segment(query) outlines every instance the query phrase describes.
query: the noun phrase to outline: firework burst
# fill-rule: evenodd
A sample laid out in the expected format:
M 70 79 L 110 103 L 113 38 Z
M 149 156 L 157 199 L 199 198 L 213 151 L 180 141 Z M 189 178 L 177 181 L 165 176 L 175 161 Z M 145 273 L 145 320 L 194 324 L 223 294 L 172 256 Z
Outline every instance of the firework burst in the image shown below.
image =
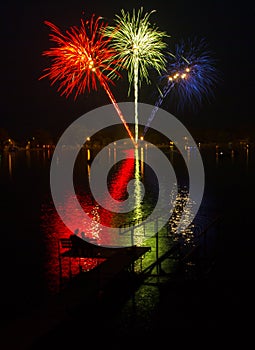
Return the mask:
M 159 78 L 160 93 L 158 99 L 145 127 L 143 135 L 146 132 L 158 109 L 166 98 L 168 99 L 168 103 L 178 111 L 184 110 L 185 107 L 190 108 L 196 111 L 202 104 L 205 100 L 209 102 L 214 95 L 214 89 L 219 79 L 219 73 L 216 68 L 216 60 L 209 49 L 205 39 L 189 39 L 186 41 L 182 40 L 180 43 L 176 44 L 174 53 L 168 54 L 166 68 Z
M 110 89 L 110 84 L 114 84 L 113 79 L 121 76 L 117 69 L 120 62 L 114 49 L 109 46 L 111 38 L 107 38 L 101 33 L 107 28 L 107 24 L 103 23 L 101 17 L 96 17 L 93 15 L 90 20 L 85 21 L 81 18 L 81 25 L 72 27 L 64 33 L 56 26 L 47 20 L 45 23 L 52 31 L 49 39 L 57 45 L 42 53 L 44 55 L 52 58 L 52 65 L 44 70 L 45 74 L 38 79 L 48 77 L 52 85 L 57 83 L 59 92 L 67 97 L 74 93 L 74 99 L 87 90 L 97 90 L 99 85 L 103 87 L 114 106 L 128 133 L 131 139 L 134 140 L 131 132 L 126 122 Z
M 121 61 L 121 68 L 126 69 L 128 73 L 129 89 L 129 94 L 130 92 L 132 84 L 134 89 L 135 109 L 135 140 L 138 141 L 138 91 L 143 79 L 149 84 L 149 68 L 155 69 L 158 73 L 162 71 L 165 65 L 166 61 L 163 51 L 167 44 L 162 39 L 167 36 L 165 32 L 158 31 L 158 28 L 150 23 L 149 18 L 154 11 L 152 11 L 143 15 L 143 8 L 141 8 L 136 12 L 134 9 L 132 14 L 121 9 L 121 15 L 116 15 L 115 22 L 117 26 L 108 26 L 104 31 L 104 35 L 112 39 L 110 45 L 117 53 L 116 58 Z

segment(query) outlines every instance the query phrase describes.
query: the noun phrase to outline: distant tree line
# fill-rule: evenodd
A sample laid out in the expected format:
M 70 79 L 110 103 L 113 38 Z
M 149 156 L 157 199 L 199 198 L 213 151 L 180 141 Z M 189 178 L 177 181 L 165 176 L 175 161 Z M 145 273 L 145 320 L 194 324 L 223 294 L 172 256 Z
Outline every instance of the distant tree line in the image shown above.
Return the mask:
M 234 143 L 244 140 L 251 143 L 255 143 L 255 125 L 244 126 L 243 127 L 235 128 L 201 128 L 187 127 L 188 130 L 197 143 L 226 143 L 230 142 Z M 44 129 L 37 129 L 25 138 L 21 139 L 17 139 L 6 129 L 0 127 L 0 149 L 4 149 L 5 146 L 10 140 L 18 146 L 25 147 L 29 144 L 29 148 L 34 148 L 43 147 L 43 145 L 49 145 L 51 146 L 56 145 L 61 135 L 54 135 L 51 131 Z M 95 148 L 100 148 L 105 146 L 110 143 L 123 138 L 128 138 L 126 131 L 121 124 L 116 126 L 107 128 L 98 132 L 92 136 L 89 145 Z M 169 140 L 163 135 L 152 129 L 146 133 L 145 138 L 146 141 L 156 144 L 168 144 Z M 141 136 L 143 130 L 141 128 Z M 132 131 L 132 125 L 130 127 Z M 86 141 L 84 138 L 84 144 Z

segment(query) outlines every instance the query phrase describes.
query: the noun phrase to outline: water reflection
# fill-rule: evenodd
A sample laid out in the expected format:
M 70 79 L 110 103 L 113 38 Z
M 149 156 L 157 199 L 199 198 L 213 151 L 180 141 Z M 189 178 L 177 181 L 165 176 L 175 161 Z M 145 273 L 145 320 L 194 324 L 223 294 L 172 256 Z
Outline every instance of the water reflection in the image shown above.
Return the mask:
M 232 165 L 234 165 L 238 164 L 241 166 L 245 164 L 245 165 L 247 169 L 249 168 L 250 156 L 251 156 L 250 151 L 252 146 L 249 144 L 242 144 L 242 142 L 239 146 L 238 143 L 234 148 L 232 145 L 224 146 L 216 145 L 215 148 L 215 162 L 217 167 L 226 162 L 226 163 L 230 160 Z
M 144 195 L 143 191 L 141 187 L 142 177 L 143 179 L 143 173 L 140 169 L 140 163 L 142 164 L 142 158 L 140 162 L 139 154 L 139 148 L 135 148 L 135 165 L 134 174 L 135 172 L 134 178 L 135 176 L 134 182 L 135 186 L 134 190 L 135 202 L 135 207 L 133 217 L 134 222 L 138 222 L 143 219 L 143 218 L 145 214 L 143 206 L 143 199 Z M 136 229 L 132 237 L 133 238 L 132 245 L 136 244 L 137 245 L 141 245 L 141 244 L 143 240 L 143 227 L 141 227 Z M 141 156 L 143 154 L 141 149 Z M 142 167 L 143 165 L 141 165 L 141 169 Z
M 17 246 L 25 249 L 19 255 L 19 264 L 29 274 L 31 270 L 29 264 L 35 267 L 36 273 L 46 284 L 45 293 L 58 293 L 60 280 L 59 272 L 59 238 L 67 238 L 73 233 L 63 223 L 56 212 L 49 193 L 48 183 L 50 160 L 52 153 L 45 152 L 45 159 L 42 152 L 24 151 L 15 153 L 1 152 L 0 169 L 2 204 L 8 211 L 2 209 L 2 217 L 7 216 L 2 221 L 9 227 L 11 220 L 16 217 L 17 226 L 19 230 L 12 232 L 12 240 L 15 241 L 15 232 L 18 241 Z M 209 209 L 205 208 L 206 214 L 211 214 L 211 208 L 218 209 L 225 205 L 231 208 L 238 207 L 238 203 L 227 196 L 232 193 L 232 187 L 243 193 L 250 193 L 249 190 L 253 188 L 254 170 L 254 145 L 239 150 L 231 157 L 218 157 L 218 167 L 215 166 L 216 162 L 215 147 L 206 148 L 202 143 L 201 148 L 202 156 L 206 166 L 207 184 L 206 201 L 209 205 Z M 118 225 L 124 222 L 128 225 L 133 218 L 133 213 L 128 216 L 121 215 L 117 216 L 113 213 L 105 212 L 93 201 L 87 186 L 89 181 L 90 165 L 86 161 L 86 155 L 84 151 L 85 157 L 81 165 L 84 170 L 84 176 L 81 181 L 84 185 L 77 189 L 77 195 L 84 208 L 94 218 L 94 227 L 89 227 L 91 239 L 96 236 L 98 221 Z M 123 329 L 128 318 L 132 324 L 134 318 L 139 312 L 143 318 L 150 317 L 149 310 L 149 303 L 152 310 L 159 290 L 148 285 L 140 288 L 134 296 L 135 308 L 135 315 L 130 315 L 130 302 L 122 309 Z M 128 158 L 114 167 L 109 183 L 110 191 L 115 198 L 126 198 L 127 192 L 125 187 L 129 179 L 134 179 L 135 162 Z M 181 187 L 176 203 L 176 209 L 169 221 L 168 225 L 159 232 L 158 239 L 158 255 L 160 256 L 180 238 L 175 235 L 179 217 L 177 208 L 182 209 L 185 203 L 185 188 Z M 141 207 L 145 215 L 151 208 L 153 203 L 152 197 L 154 189 L 151 175 L 145 165 L 140 164 L 140 178 L 145 185 L 146 194 Z M 72 259 L 72 275 L 77 275 L 81 270 L 88 271 L 105 262 L 103 258 L 78 257 Z M 150 237 L 142 243 L 151 247 L 151 251 L 141 261 L 137 261 L 135 268 L 138 272 L 155 261 L 157 249 L 156 237 Z M 193 243 L 193 235 L 201 232 L 205 224 L 205 218 L 201 216 L 199 224 L 182 233 L 187 245 Z M 25 256 L 28 242 L 33 247 L 39 245 L 43 250 L 44 266 L 39 259 L 35 262 L 34 257 L 30 260 Z M 175 268 L 175 259 L 166 259 L 161 265 L 160 272 L 164 271 L 160 278 L 167 278 Z M 33 208 L 41 206 L 41 231 L 36 225 L 30 224 L 30 220 L 37 220 L 38 211 Z M 178 169 L 178 153 L 168 148 L 168 157 L 174 161 L 174 167 Z M 63 263 L 63 275 L 68 280 L 70 272 L 68 258 Z M 84 230 L 80 228 L 80 220 L 76 217 L 76 213 L 71 211 L 72 217 L 76 221 L 80 236 Z M 12 264 L 6 264 L 5 268 L 8 274 L 13 273 Z M 31 194 L 32 190 L 41 187 L 42 198 L 37 192 Z M 14 193 L 18 188 L 21 195 L 18 202 Z M 148 146 L 144 146 L 144 157 L 146 162 Z M 242 214 L 249 213 L 250 208 L 242 208 Z M 114 156 L 113 147 L 109 151 L 109 158 Z M 28 290 L 26 296 L 37 297 Z M 66 197 L 66 210 L 71 210 Z M 172 200 L 177 193 L 174 193 L 168 197 Z M 187 219 L 189 215 L 189 204 L 186 213 Z M 146 231 L 141 230 L 140 234 L 146 235 Z M 235 237 L 231 230 L 229 237 Z M 22 196 L 26 196 L 24 206 Z M 13 203 L 8 206 L 11 197 Z M 156 271 L 150 269 L 151 275 Z M 30 278 L 32 284 L 37 282 Z M 27 234 L 21 235 L 22 230 Z M 31 181 L 35 182 L 31 188 Z M 117 323 L 122 321 L 118 318 Z M 41 202 L 44 197 L 43 205 Z
M 28 150 L 25 151 L 26 157 L 26 161 L 28 169 L 29 168 L 31 168 L 31 152 Z
M 49 202 L 42 207 L 41 222 L 41 228 L 43 232 L 44 248 L 44 266 L 43 270 L 48 293 L 53 294 L 58 293 L 61 287 L 61 283 L 69 280 L 70 276 L 74 276 L 78 274 L 82 271 L 86 272 L 94 268 L 104 261 L 104 259 L 98 258 L 83 257 L 69 258 L 61 258 L 61 256 L 66 250 L 61 248 L 60 239 L 65 238 L 69 238 L 73 233 L 65 226 L 54 208 L 54 204 Z M 78 233 L 82 235 L 82 232 Z
M 126 151 L 126 158 L 113 166 L 109 175 L 108 182 L 109 193 L 116 201 L 110 212 L 95 201 L 89 190 L 90 164 L 87 160 L 88 154 L 86 150 L 78 168 L 80 174 L 80 165 L 83 170 L 82 186 L 76 186 L 76 195 L 85 213 L 92 219 L 85 227 L 81 225 L 83 218 L 72 209 L 72 198 L 67 195 L 64 206 L 67 212 L 72 213 L 71 219 L 77 229 L 77 236 L 84 237 L 94 243 L 100 245 L 100 225 L 119 228 L 119 233 L 132 232 L 130 245 L 151 246 L 151 253 L 143 259 L 143 267 L 140 261 L 135 262 L 135 270 L 138 271 L 151 265 L 157 258 L 172 247 L 176 242 L 181 241 L 183 245 L 192 248 L 197 230 L 194 223 L 189 224 L 193 215 L 193 206 L 195 205 L 189 197 L 189 190 L 187 186 L 183 185 L 175 187 L 175 192 L 165 194 L 174 208 L 173 212 L 167 224 L 155 235 L 151 237 L 150 230 L 154 229 L 154 225 L 160 227 L 160 216 L 150 225 L 141 225 L 133 229 L 133 225 L 143 221 L 149 215 L 155 206 L 157 187 L 153 182 L 153 174 L 143 160 L 147 158 L 148 149 L 146 144 L 144 148 L 140 147 Z M 49 202 L 44 205 L 42 212 L 42 227 L 45 240 L 46 253 L 45 258 L 47 280 L 53 289 L 59 289 L 59 248 L 58 243 L 60 238 L 69 237 L 72 233 L 63 223 L 55 211 L 53 204 Z M 77 261 L 73 260 L 72 275 L 79 274 L 82 266 L 82 271 L 87 271 L 97 266 L 102 260 L 95 258 L 88 258 L 80 257 Z M 129 213 L 119 213 L 123 200 L 127 199 L 128 194 L 127 190 L 130 180 L 133 180 L 135 203 L 134 209 Z M 230 164 L 237 161 L 245 161 L 247 166 L 249 165 L 249 147 L 239 157 L 232 153 L 228 160 Z M 116 162 L 118 152 L 123 152 L 114 145 L 108 148 L 106 162 Z M 178 164 L 178 153 L 171 146 L 168 155 L 170 160 L 175 159 L 175 168 Z M 106 234 L 103 239 L 105 246 L 114 244 L 114 237 Z M 173 261 L 162 264 L 161 269 L 170 272 L 174 267 Z M 224 158 L 218 148 L 215 156 L 216 164 L 221 165 Z M 188 162 L 198 154 L 193 149 L 187 148 Z M 67 278 L 69 273 L 67 268 L 65 273 Z M 145 190 L 141 187 L 141 182 L 144 186 Z
M 76 192 L 77 197 L 84 211 L 91 219 L 85 230 L 81 226 L 83 218 L 72 209 L 72 198 L 67 196 L 64 204 L 66 212 L 72 212 L 72 223 L 77 227 L 76 234 L 79 237 L 84 237 L 92 242 L 100 245 L 100 226 L 103 225 L 107 227 L 117 227 L 128 219 L 125 214 L 118 214 L 118 205 L 110 212 L 95 202 L 89 191 L 85 191 L 78 188 Z M 74 233 L 67 228 L 59 217 L 54 208 L 52 203 L 46 203 L 43 208 L 42 213 L 42 229 L 44 233 L 46 252 L 45 265 L 46 276 L 51 290 L 58 290 L 60 278 L 59 263 L 59 250 L 58 241 L 62 238 L 67 238 Z M 134 176 L 134 158 L 129 158 L 127 153 L 127 159 L 116 165 L 109 182 L 109 192 L 114 199 L 119 202 L 119 206 L 121 206 L 121 201 L 127 197 L 127 186 L 129 182 Z M 88 270 L 97 266 L 99 262 L 98 258 L 91 258 L 89 259 L 83 258 L 83 271 Z M 72 263 L 72 276 L 80 272 L 81 259 L 78 259 L 75 265 L 75 259 Z M 112 237 L 103 236 L 104 244 L 113 245 Z M 64 278 L 68 278 L 70 269 L 67 263 L 67 268 L 62 271 Z M 89 176 L 89 170 L 86 175 Z M 130 152 L 134 152 L 132 149 Z
M 246 166 L 248 170 L 249 162 L 249 145 L 247 145 L 246 148 Z
M 8 168 L 10 177 L 12 177 L 13 169 L 13 160 L 12 156 L 13 158 L 13 153 L 9 153 L 8 156 Z
M 144 174 L 144 149 L 145 148 L 141 147 L 141 159 L 140 157 L 141 161 L 141 175 L 143 178 Z
M 109 194 L 116 200 L 115 205 L 109 211 L 95 201 L 89 190 L 90 167 L 86 162 L 86 151 L 77 162 L 78 175 L 82 173 L 79 170 L 83 169 L 83 174 L 81 182 L 82 186 L 76 186 L 76 195 L 83 210 L 91 219 L 85 226 L 81 224 L 84 220 L 80 213 L 74 211 L 72 205 L 73 201 L 70 195 L 66 194 L 63 210 L 71 214 L 72 226 L 77 228 L 75 233 L 78 237 L 85 238 L 93 244 L 100 245 L 103 238 L 103 246 L 114 246 L 114 239 L 112 235 L 107 236 L 107 230 L 101 238 L 100 226 L 120 228 L 121 233 L 131 231 L 130 239 L 130 245 L 151 246 L 152 254 L 143 261 L 143 268 L 152 263 L 160 255 L 169 249 L 181 236 L 188 243 L 191 239 L 191 225 L 188 229 L 184 228 L 192 215 L 192 203 L 188 201 L 188 189 L 181 189 L 174 193 L 164 193 L 175 206 L 173 213 L 167 225 L 161 229 L 159 235 L 151 237 L 150 231 L 155 229 L 155 225 L 160 226 L 160 218 L 146 225 L 141 224 L 133 230 L 133 225 L 143 221 L 151 212 L 155 204 L 158 187 L 152 184 L 152 174 L 143 162 L 144 150 L 137 148 L 126 151 L 126 158 L 114 165 L 109 175 L 108 184 Z M 59 239 L 70 237 L 73 233 L 64 224 L 56 212 L 52 202 L 46 202 L 42 209 L 41 225 L 44 236 L 45 250 L 45 272 L 50 291 L 58 291 L 60 282 Z M 94 258 L 87 258 L 81 256 L 77 259 L 72 259 L 71 273 L 73 276 L 83 271 L 89 271 L 105 260 Z M 120 213 L 122 202 L 129 196 L 127 192 L 129 181 L 133 179 L 135 204 L 134 210 L 128 213 Z M 61 272 L 66 279 L 70 274 L 70 267 L 67 261 L 66 266 Z M 181 233 L 177 235 L 177 228 L 180 224 L 180 217 L 182 216 Z M 119 150 L 113 148 L 113 158 L 116 159 L 116 154 Z M 171 264 L 164 267 L 167 271 Z M 135 268 L 140 268 L 138 261 Z M 109 151 L 109 158 L 112 152 Z

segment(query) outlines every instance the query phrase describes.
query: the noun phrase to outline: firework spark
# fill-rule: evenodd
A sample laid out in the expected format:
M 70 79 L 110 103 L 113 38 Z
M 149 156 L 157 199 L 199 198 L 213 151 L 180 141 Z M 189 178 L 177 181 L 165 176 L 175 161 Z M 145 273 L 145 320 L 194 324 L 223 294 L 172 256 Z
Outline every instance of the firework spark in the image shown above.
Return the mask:
M 111 38 L 107 38 L 101 33 L 107 28 L 107 24 L 103 23 L 101 17 L 96 18 L 94 14 L 90 19 L 85 21 L 81 18 L 81 25 L 72 27 L 63 34 L 57 26 L 46 20 L 45 24 L 51 28 L 50 40 L 56 44 L 56 47 L 51 48 L 42 54 L 52 58 L 52 65 L 44 70 L 46 72 L 40 79 L 48 77 L 52 84 L 59 83 L 58 91 L 67 97 L 73 93 L 75 100 L 78 95 L 82 94 L 87 90 L 97 90 L 98 86 L 102 86 L 110 99 L 126 129 L 130 138 L 134 141 L 133 136 L 111 91 L 109 85 L 114 84 L 113 79 L 121 76 L 117 69 L 120 63 L 117 57 L 114 49 L 109 46 Z
M 137 143 L 138 137 L 138 91 L 143 79 L 149 84 L 149 68 L 155 69 L 158 73 L 162 71 L 165 65 L 166 61 L 163 51 L 167 44 L 162 39 L 167 36 L 165 32 L 159 31 L 157 27 L 149 22 L 149 18 L 154 11 L 152 11 L 143 15 L 143 8 L 141 8 L 136 12 L 134 9 L 132 14 L 121 9 L 121 15 L 116 15 L 115 22 L 117 26 L 109 26 L 105 29 L 104 34 L 111 39 L 110 45 L 117 53 L 117 57 L 121 62 L 121 67 L 127 70 L 128 74 L 129 88 L 129 94 L 132 84 L 134 89 L 135 109 L 135 140 Z
M 209 49 L 205 39 L 188 39 L 186 43 L 184 40 L 175 46 L 175 54 L 168 54 L 166 67 L 159 79 L 160 90 L 160 94 L 153 110 L 144 129 L 143 136 L 146 133 L 158 109 L 166 98 L 168 98 L 174 108 L 175 106 L 178 112 L 186 107 L 190 107 L 195 111 L 205 100 L 210 101 L 214 94 L 214 88 L 219 79 L 219 73 L 216 68 L 216 61 Z

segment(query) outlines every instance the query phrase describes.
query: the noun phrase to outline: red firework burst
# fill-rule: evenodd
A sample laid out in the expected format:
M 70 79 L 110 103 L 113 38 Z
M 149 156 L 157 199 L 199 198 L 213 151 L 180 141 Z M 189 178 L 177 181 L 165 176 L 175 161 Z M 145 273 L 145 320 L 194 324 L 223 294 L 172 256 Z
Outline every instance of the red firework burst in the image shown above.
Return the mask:
M 59 83 L 58 91 L 67 97 L 74 92 L 74 100 L 79 94 L 83 94 L 87 90 L 97 90 L 98 84 L 102 86 L 110 99 L 126 129 L 130 138 L 134 141 L 132 134 L 110 89 L 109 84 L 114 84 L 113 78 L 121 76 L 117 71 L 121 62 L 115 58 L 116 54 L 115 50 L 109 47 L 110 38 L 106 38 L 103 33 L 108 25 L 101 21 L 102 17 L 96 17 L 92 15 L 91 19 L 85 21 L 81 19 L 81 27 L 73 26 L 63 34 L 59 28 L 49 21 L 44 21 L 51 29 L 50 40 L 58 45 L 43 52 L 43 55 L 51 57 L 53 61 L 52 65 L 44 70 L 46 73 L 38 80 L 48 77 L 52 84 Z
M 43 52 L 43 55 L 52 57 L 53 61 L 51 67 L 44 70 L 46 72 L 40 79 L 47 77 L 51 80 L 51 85 L 59 83 L 58 91 L 61 91 L 61 95 L 69 96 L 73 92 L 75 92 L 74 98 L 76 99 L 78 95 L 84 93 L 87 88 L 88 92 L 92 89 L 97 90 L 98 83 L 104 87 L 108 88 L 110 83 L 114 84 L 112 79 L 116 76 L 120 76 L 116 69 L 119 63 L 115 58 L 115 51 L 108 46 L 111 39 L 106 38 L 103 34 L 104 28 L 108 25 L 101 21 L 101 17 L 95 18 L 94 14 L 89 21 L 81 19 L 81 25 L 72 27 L 64 33 L 56 26 L 52 23 L 46 20 L 44 23 L 51 28 L 50 40 L 58 45 Z

